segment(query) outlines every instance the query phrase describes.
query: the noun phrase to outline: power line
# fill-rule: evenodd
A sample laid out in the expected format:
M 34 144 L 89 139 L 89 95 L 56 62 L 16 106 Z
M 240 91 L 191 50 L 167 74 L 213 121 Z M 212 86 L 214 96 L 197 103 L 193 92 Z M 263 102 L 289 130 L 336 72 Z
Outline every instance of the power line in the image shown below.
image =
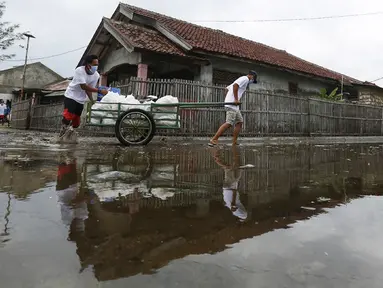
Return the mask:
M 379 12 L 374 12 L 354 14 L 337 15 L 327 16 L 311 17 L 295 18 L 273 19 L 267 19 L 245 20 L 207 20 L 191 21 L 189 22 L 202 23 L 209 23 L 207 22 L 214 23 L 212 22 L 219 23 L 239 23 L 262 22 L 282 22 L 299 21 L 320 20 L 331 19 L 342 18 L 357 17 L 366 16 L 379 15 L 383 14 L 383 11 L 377 11 Z M 43 57 L 32 58 L 27 59 L 31 61 L 42 60 L 61 56 L 78 51 L 87 47 L 88 46 L 82 46 L 82 47 L 71 50 L 61 53 Z M 21 62 L 26 60 L 24 59 L 7 59 L 2 62 Z M 375 82 L 383 79 L 382 77 L 372 82 Z
M 378 81 L 383 80 L 383 77 L 381 77 L 372 81 L 369 81 L 373 83 Z
M 78 48 L 68 51 L 61 53 L 48 56 L 35 58 L 30 58 L 27 60 L 32 61 L 47 59 L 61 56 L 78 51 L 83 49 L 87 47 L 88 46 L 85 46 Z M 26 60 L 24 59 L 10 59 L 6 60 L 2 60 L 5 62 L 21 62 Z
M 209 20 L 191 21 L 189 22 L 202 23 L 214 22 L 217 23 L 239 23 L 260 22 L 282 22 L 299 21 L 320 20 L 331 19 L 342 18 L 357 17 L 366 16 L 379 15 L 383 14 L 383 11 L 380 11 L 376 12 L 363 13 L 353 14 L 337 15 L 327 16 L 311 17 L 295 18 L 273 19 L 267 19 L 245 20 Z

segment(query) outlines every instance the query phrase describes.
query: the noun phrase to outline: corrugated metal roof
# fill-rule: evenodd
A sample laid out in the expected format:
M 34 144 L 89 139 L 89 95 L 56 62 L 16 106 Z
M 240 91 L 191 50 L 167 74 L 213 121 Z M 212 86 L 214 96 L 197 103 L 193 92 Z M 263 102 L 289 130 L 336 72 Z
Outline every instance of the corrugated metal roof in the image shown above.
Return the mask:
M 64 96 L 65 91 L 55 91 L 57 92 L 53 92 L 44 96 L 45 97 L 55 97 Z
M 50 84 L 44 87 L 44 90 L 49 90 L 53 91 L 62 90 L 66 90 L 71 81 L 72 80 L 65 79 L 65 80 L 53 83 Z

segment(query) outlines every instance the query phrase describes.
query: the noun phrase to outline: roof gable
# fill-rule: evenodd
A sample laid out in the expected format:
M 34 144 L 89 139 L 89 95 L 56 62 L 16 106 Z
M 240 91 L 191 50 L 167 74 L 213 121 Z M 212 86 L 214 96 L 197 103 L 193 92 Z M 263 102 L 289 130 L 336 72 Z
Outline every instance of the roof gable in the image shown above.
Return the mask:
M 135 48 L 147 50 L 160 53 L 163 53 L 181 56 L 186 56 L 182 49 L 181 49 L 176 46 L 168 39 L 156 30 L 141 26 L 108 19 L 104 18 L 104 21 L 107 23 L 121 35 L 124 41 L 125 41 Z
M 63 77 L 42 63 L 40 62 L 35 62 L 33 63 L 27 64 L 27 69 L 31 67 L 38 67 L 50 73 L 59 79 L 64 79 L 64 77 Z M 21 65 L 2 70 L 0 70 L 0 75 L 6 73 L 7 73 L 13 70 L 19 70 L 24 68 L 24 65 Z
M 31 89 L 39 89 L 53 82 L 62 81 L 64 78 L 60 75 L 40 62 L 36 62 L 27 65 L 25 73 L 25 80 L 24 87 Z M 3 86 L 21 87 L 23 84 L 23 75 L 24 67 L 23 65 L 0 71 L 0 85 Z

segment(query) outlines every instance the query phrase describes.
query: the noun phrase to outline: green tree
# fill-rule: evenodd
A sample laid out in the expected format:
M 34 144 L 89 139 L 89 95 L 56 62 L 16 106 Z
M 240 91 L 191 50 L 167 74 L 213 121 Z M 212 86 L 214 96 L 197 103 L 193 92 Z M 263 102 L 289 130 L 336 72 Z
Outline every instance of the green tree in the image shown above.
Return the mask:
M 6 9 L 6 2 L 2 1 L 4 2 L 0 2 L 0 51 L 1 49 L 0 56 L 0 61 L 1 61 L 13 58 L 16 55 L 12 54 L 6 54 L 4 51 L 8 49 L 9 47 L 13 46 L 15 42 L 24 38 L 22 33 L 18 32 L 18 30 L 20 26 L 17 24 L 13 24 L 9 22 L 7 22 L 1 21 Z
M 326 89 L 324 88 L 323 87 L 320 91 L 319 96 L 321 98 L 332 101 L 340 101 L 342 99 L 342 95 L 341 93 L 337 94 L 338 88 L 336 88 L 329 94 L 328 94 Z

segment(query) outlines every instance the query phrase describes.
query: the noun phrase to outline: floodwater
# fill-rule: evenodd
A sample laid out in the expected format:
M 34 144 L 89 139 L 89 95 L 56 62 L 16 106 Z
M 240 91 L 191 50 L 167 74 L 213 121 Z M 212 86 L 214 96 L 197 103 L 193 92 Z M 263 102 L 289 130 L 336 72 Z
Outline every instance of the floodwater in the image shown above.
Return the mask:
M 123 148 L 112 146 L 102 149 L 65 150 L 36 147 L 26 149 L 8 147 L 0 149 L 0 270 L 1 287 L 80 287 L 274 287 L 381 287 L 383 262 L 381 243 L 383 235 L 383 162 L 379 160 L 383 155 L 383 145 L 336 145 L 229 147 L 218 149 L 187 145 L 176 147 L 152 145 L 146 148 Z

